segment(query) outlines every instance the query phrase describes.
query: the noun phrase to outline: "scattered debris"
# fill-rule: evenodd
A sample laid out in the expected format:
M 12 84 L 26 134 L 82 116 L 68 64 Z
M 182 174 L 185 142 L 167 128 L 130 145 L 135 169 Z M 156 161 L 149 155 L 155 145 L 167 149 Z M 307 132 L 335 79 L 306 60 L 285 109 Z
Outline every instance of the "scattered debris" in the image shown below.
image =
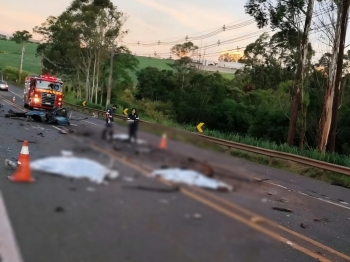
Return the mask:
M 253 178 L 256 180 L 258 181 L 256 182 L 263 182 L 271 180 L 269 179 L 263 179 L 256 177 Z
M 273 210 L 282 211 L 283 212 L 287 212 L 291 213 L 293 211 L 291 210 L 286 208 L 272 207 Z
M 28 143 L 38 144 L 37 143 L 36 141 L 28 141 Z M 24 142 L 24 140 L 17 139 L 17 142 Z
M 150 191 L 161 192 L 167 193 L 178 192 L 180 189 L 180 187 L 176 186 L 169 188 L 158 188 L 148 187 L 137 185 L 139 186 L 123 186 L 123 188 L 130 189 L 134 189 Z
M 65 211 L 64 208 L 60 207 L 56 207 L 55 212 L 59 213 L 60 212 L 64 212 Z
M 192 215 L 194 216 L 193 217 L 196 219 L 201 219 L 202 217 L 200 214 L 196 213 Z
M 289 202 L 285 199 L 281 198 L 275 201 L 279 202 L 283 202 L 281 203 Z
M 70 125 L 67 115 L 67 109 L 63 108 L 60 108 L 50 111 L 34 110 L 26 112 L 16 112 L 10 109 L 6 115 L 4 116 L 7 118 L 24 118 L 31 119 L 38 122 L 41 122 L 49 124 L 60 125 L 65 126 Z
M 93 182 L 100 184 L 104 181 L 105 177 L 109 175 L 112 171 L 106 168 L 97 162 L 89 159 L 83 158 L 75 157 L 57 156 L 59 157 L 49 157 L 41 159 L 34 161 L 30 164 L 32 169 L 35 170 L 49 173 L 68 177 L 75 178 L 86 178 Z
M 73 156 L 74 155 L 72 151 L 62 150 L 61 151 L 61 155 L 63 156 L 70 157 L 68 156 Z
M 305 229 L 309 227 L 308 226 L 302 223 L 301 222 L 300 227 Z
M 108 173 L 106 177 L 108 180 L 112 180 L 115 179 L 119 177 L 119 172 L 115 170 L 111 170 L 109 173 L 109 175 Z
M 8 159 L 6 159 L 4 163 L 5 163 L 5 166 L 12 167 L 10 168 L 16 169 L 18 164 L 15 162 Z
M 205 176 L 198 172 L 191 170 L 182 170 L 178 168 L 172 169 L 164 169 L 156 170 L 152 172 L 151 176 L 156 177 L 161 177 L 166 180 L 177 183 L 182 183 L 194 186 L 218 190 L 222 191 L 224 190 L 228 191 L 232 191 L 233 187 L 227 184 L 222 182 Z
M 89 187 L 86 189 L 88 192 L 94 192 L 97 190 L 95 188 Z
M 263 203 L 265 203 L 269 200 L 266 198 L 262 198 L 261 201 Z
M 0 108 L 3 108 L 3 106 L 4 105 L 0 104 Z
M 128 182 L 133 182 L 134 180 L 134 178 L 130 177 L 123 177 L 123 181 L 124 180 Z
M 206 162 L 208 161 L 203 161 L 203 162 L 193 158 L 194 157 L 188 157 L 187 159 L 188 163 L 191 163 L 191 169 L 193 169 L 207 176 L 208 177 L 214 177 L 214 171 L 212 167 Z M 189 169 L 189 167 L 187 165 L 187 163 L 184 163 L 184 167 L 181 169 Z
M 41 132 L 37 134 L 39 136 L 44 137 L 44 134 Z
M 315 222 L 330 222 L 332 221 L 327 218 L 323 218 L 321 219 L 314 219 Z

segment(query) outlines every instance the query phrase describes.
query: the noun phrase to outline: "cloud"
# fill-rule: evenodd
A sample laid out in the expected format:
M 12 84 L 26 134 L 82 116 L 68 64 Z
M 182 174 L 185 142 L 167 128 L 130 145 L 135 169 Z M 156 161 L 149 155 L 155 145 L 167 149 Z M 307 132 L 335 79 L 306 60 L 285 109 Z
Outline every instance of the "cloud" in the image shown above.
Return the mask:
M 6 28 L 3 28 L 2 31 L 9 35 L 18 30 L 20 31 L 25 30 L 29 31 L 33 35 L 32 30 L 34 26 L 39 25 L 44 21 L 40 16 L 36 16 L 31 12 L 24 12 L 16 10 L 17 11 L 15 11 L 11 9 L 4 8 L 0 9 L 0 16 L 2 20 L 3 21 L 7 21 L 6 24 Z M 30 23 L 27 22 L 30 21 Z
M 142 20 L 136 17 L 137 16 L 132 16 L 127 20 L 127 24 L 129 22 L 137 26 L 141 27 L 146 28 L 155 32 L 160 33 L 158 32 L 162 30 L 161 29 L 157 27 L 152 26 L 148 24 Z M 134 29 L 134 26 L 133 27 Z
M 153 0 L 136 0 L 140 3 L 150 8 L 155 9 L 161 12 L 170 16 L 176 20 L 184 26 L 192 28 L 196 30 L 200 30 L 207 29 L 211 25 L 217 25 L 218 27 L 226 23 L 231 21 L 230 16 L 225 16 L 222 12 L 218 13 L 211 9 L 205 10 L 203 6 L 199 6 L 191 5 L 186 4 L 185 8 L 181 8 L 181 10 L 177 10 L 175 6 L 170 7 L 170 5 L 166 6 L 157 2 Z

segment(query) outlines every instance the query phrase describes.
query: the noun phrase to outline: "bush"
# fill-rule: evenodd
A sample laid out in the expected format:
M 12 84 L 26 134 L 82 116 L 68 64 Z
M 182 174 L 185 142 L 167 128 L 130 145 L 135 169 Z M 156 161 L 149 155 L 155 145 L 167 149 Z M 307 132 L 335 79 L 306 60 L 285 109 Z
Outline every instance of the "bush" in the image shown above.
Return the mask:
M 8 66 L 4 68 L 2 72 L 5 80 L 10 81 L 16 82 L 18 81 L 19 73 L 19 68 Z M 25 78 L 32 73 L 22 70 L 21 77 L 21 83 L 24 83 Z

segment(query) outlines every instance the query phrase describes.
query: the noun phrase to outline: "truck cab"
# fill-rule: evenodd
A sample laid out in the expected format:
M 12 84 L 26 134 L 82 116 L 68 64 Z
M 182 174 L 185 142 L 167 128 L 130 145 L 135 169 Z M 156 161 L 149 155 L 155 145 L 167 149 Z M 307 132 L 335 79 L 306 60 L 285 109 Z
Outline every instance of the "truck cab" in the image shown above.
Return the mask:
M 55 109 L 62 108 L 63 104 L 63 82 L 59 79 L 51 76 L 45 75 L 41 75 L 39 76 L 30 76 L 25 79 L 25 86 L 23 99 L 24 101 L 24 107 L 32 109 L 42 109 L 51 110 Z

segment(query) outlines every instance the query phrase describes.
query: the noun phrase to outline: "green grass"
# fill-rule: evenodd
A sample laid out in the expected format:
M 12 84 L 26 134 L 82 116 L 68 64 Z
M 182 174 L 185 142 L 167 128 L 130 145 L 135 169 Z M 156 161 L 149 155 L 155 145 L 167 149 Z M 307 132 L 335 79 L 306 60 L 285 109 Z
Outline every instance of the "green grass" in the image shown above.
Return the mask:
M 13 41 L 0 40 L 0 68 L 4 68 L 7 66 L 11 66 L 19 68 L 20 67 L 21 53 L 21 45 L 17 44 Z M 37 44 L 31 43 L 26 44 L 26 51 L 24 56 L 23 65 L 23 70 L 35 73 L 40 73 L 41 65 L 40 58 L 35 56 L 36 52 Z
M 20 67 L 21 51 L 21 45 L 17 44 L 13 41 L 0 40 L 0 68 L 4 68 L 7 66 Z M 31 43 L 26 44 L 26 52 L 24 56 L 23 66 L 23 70 L 39 74 L 41 73 L 41 64 L 40 57 L 36 57 L 36 52 L 37 44 Z M 138 70 L 151 66 L 159 69 L 172 70 L 172 68 L 167 64 L 173 64 L 175 60 L 165 59 L 161 59 L 144 57 L 136 56 L 139 61 Z M 235 74 L 222 73 L 223 76 L 229 79 L 233 78 Z M 135 83 L 137 82 L 136 73 L 134 72 L 130 72 L 130 75 Z

